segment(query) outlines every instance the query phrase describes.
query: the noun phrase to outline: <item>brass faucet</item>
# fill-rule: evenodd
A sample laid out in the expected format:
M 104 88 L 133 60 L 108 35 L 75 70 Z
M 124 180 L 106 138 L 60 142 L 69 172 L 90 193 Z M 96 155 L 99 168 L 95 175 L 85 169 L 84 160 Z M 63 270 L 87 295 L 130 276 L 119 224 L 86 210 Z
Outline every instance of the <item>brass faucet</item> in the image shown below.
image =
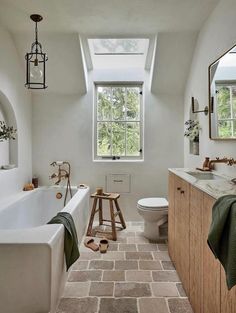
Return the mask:
M 52 167 L 58 166 L 58 173 L 54 173 L 48 177 L 50 178 L 48 179 L 56 179 L 57 177 L 57 181 L 54 184 L 58 186 L 63 178 L 67 180 L 66 191 L 64 201 L 64 205 L 65 207 L 67 197 L 68 195 L 68 190 L 70 193 L 71 199 L 72 197 L 72 191 L 70 181 L 71 167 L 69 162 L 63 161 L 55 161 L 50 164 Z M 68 169 L 62 168 L 63 166 L 67 166 Z
M 208 167 L 210 170 L 213 169 L 213 164 L 218 163 L 224 163 L 230 166 L 233 166 L 231 165 L 236 164 L 236 160 L 232 159 L 234 158 L 229 158 L 225 157 L 221 159 L 219 157 L 215 158 L 217 159 L 209 160 Z

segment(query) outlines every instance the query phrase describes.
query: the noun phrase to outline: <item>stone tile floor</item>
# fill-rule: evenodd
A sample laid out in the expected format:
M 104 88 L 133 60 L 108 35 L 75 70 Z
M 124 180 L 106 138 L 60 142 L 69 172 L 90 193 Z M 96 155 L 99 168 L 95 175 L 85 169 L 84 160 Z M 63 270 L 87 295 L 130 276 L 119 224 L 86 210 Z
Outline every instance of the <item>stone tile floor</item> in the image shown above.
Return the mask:
M 157 244 L 149 241 L 142 234 L 143 224 L 138 222 L 128 222 L 126 230 L 118 231 L 118 239 L 116 242 L 110 241 L 108 252 L 104 255 L 99 252 L 93 252 L 84 246 L 82 241 L 80 248 L 81 255 L 78 261 L 74 264 L 70 273 L 65 287 L 63 296 L 58 306 L 57 313 L 193 313 L 178 276 L 167 252 L 167 246 L 165 242 Z M 95 238 L 95 242 L 99 243 L 100 238 Z

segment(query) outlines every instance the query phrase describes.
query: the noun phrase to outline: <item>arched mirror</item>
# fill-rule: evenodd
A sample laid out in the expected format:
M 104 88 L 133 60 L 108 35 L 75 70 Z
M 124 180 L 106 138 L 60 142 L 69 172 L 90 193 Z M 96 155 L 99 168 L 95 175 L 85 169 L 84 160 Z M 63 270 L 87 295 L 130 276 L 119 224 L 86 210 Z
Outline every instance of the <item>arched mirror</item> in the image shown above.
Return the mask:
M 18 166 L 18 146 L 17 129 L 17 125 L 14 111 L 9 101 L 5 95 L 0 91 L 0 170 L 8 170 L 14 168 Z
M 211 139 L 220 140 L 229 140 L 236 139 L 236 45 L 229 50 L 209 66 L 209 135 Z

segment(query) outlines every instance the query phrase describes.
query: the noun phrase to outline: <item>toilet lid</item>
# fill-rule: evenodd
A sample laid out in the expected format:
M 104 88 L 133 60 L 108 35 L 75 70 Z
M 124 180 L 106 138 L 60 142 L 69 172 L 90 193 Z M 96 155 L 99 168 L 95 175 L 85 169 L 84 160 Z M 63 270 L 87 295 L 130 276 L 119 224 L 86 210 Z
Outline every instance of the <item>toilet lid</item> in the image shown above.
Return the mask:
M 168 208 L 168 201 L 164 198 L 160 198 L 154 197 L 156 198 L 148 198 L 140 199 L 138 202 L 138 206 L 143 209 L 147 209 L 158 210 L 164 208 Z

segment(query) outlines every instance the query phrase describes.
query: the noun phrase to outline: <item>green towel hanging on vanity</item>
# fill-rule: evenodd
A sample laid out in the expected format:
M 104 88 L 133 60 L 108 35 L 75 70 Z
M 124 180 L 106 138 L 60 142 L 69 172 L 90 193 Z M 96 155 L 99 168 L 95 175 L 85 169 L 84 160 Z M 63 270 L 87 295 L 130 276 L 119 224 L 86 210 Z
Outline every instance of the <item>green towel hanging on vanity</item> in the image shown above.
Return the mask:
M 66 262 L 67 271 L 74 262 L 78 259 L 80 255 L 78 247 L 78 240 L 75 225 L 72 217 L 70 213 L 64 212 L 60 212 L 47 223 L 49 224 L 63 224 L 65 228 L 64 246 L 64 250 Z
M 215 203 L 212 209 L 212 221 L 208 237 L 208 244 L 215 256 L 220 262 L 224 268 L 226 275 L 226 280 L 229 291 L 236 283 L 236 195 L 225 195 L 227 196 L 220 197 Z

